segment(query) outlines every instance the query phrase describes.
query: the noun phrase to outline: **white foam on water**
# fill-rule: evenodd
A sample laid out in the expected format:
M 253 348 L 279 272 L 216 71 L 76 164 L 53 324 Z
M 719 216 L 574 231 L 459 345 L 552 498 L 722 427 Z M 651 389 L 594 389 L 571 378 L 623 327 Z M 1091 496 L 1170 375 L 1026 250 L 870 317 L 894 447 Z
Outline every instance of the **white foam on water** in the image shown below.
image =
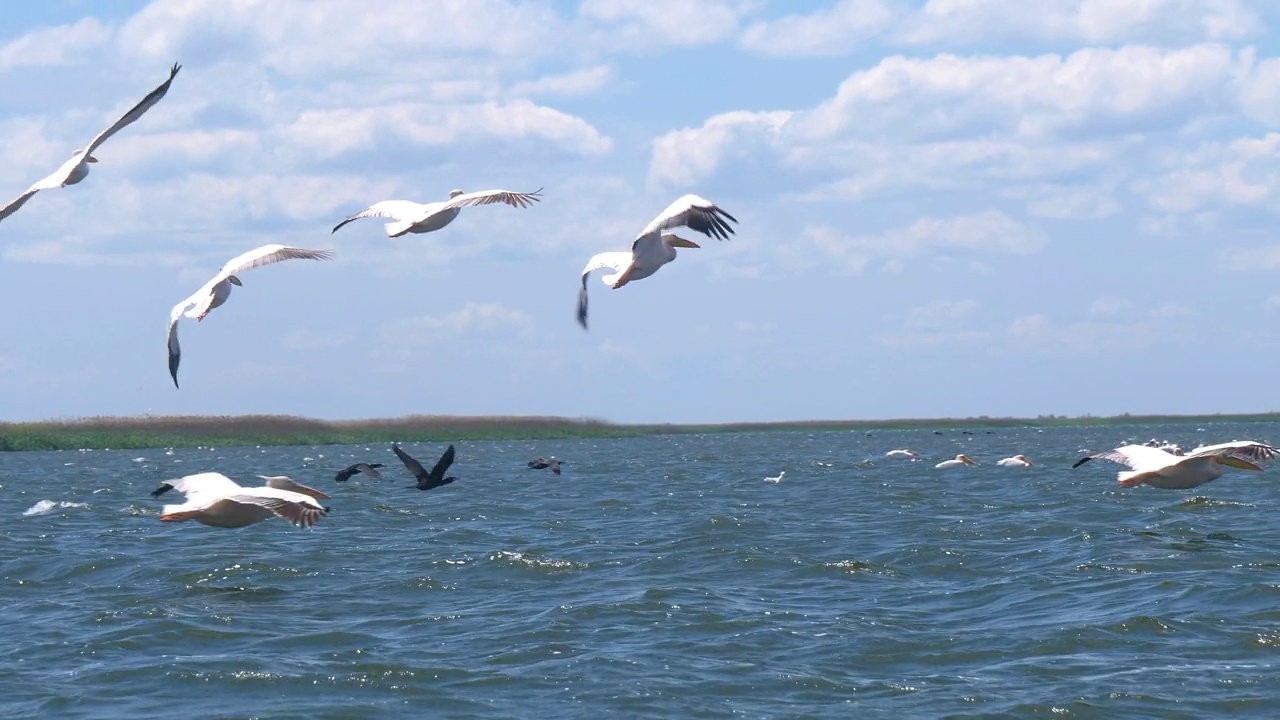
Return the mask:
M 70 508 L 88 508 L 88 503 L 80 503 L 63 501 L 41 500 L 23 512 L 23 516 L 44 515 L 59 509 Z

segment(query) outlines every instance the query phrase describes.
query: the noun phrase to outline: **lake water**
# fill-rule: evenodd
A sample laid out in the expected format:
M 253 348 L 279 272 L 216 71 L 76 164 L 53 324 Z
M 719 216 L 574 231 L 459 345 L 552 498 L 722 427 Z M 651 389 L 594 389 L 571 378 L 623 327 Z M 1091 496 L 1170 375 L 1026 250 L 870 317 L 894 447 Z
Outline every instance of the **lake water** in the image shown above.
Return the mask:
M 1187 447 L 1237 439 L 1280 440 L 1280 425 L 1213 424 L 1078 428 L 725 434 L 627 439 L 457 443 L 456 483 L 422 493 L 385 446 L 272 447 L 0 454 L 0 513 L 6 550 L 0 574 L 4 621 L 0 648 L 0 718 L 262 717 L 266 718 L 755 717 L 1274 717 L 1280 709 L 1280 464 L 1260 474 L 1235 471 L 1189 492 L 1117 487 L 1115 464 L 1099 461 L 1071 470 L 1080 453 L 1158 437 Z M 148 495 L 162 480 L 216 470 L 248 484 L 255 474 L 286 474 L 332 493 L 331 513 L 311 531 L 275 519 L 235 531 L 157 520 L 162 500 Z M 355 460 L 386 462 L 386 480 L 333 483 L 333 472 Z M 562 477 L 524 467 L 539 453 L 566 459 Z M 404 447 L 430 467 L 447 443 L 409 443 Z M 932 467 L 960 451 L 983 464 L 955 472 Z M 997 468 L 994 460 L 1021 452 L 1038 464 L 1031 468 Z M 887 460 L 883 453 L 904 446 L 922 452 L 928 461 Z

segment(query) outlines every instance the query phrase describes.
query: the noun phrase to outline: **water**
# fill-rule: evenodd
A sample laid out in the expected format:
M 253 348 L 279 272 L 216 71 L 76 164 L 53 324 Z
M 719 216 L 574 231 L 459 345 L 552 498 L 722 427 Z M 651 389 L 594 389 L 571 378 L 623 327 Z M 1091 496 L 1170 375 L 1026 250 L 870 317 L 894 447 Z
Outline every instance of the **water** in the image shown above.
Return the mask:
M 260 717 L 268 718 L 751 717 L 1272 717 L 1280 697 L 1280 488 L 1275 467 L 1260 475 L 1236 471 L 1190 492 L 1117 487 L 1112 462 L 1069 468 L 1082 452 L 1155 437 L 1188 446 L 1234 439 L 1280 440 L 1280 426 L 1215 424 L 1191 426 L 918 431 L 775 433 L 528 442 L 459 442 L 452 486 L 418 493 L 386 446 L 290 447 L 0 454 L 0 514 L 6 551 L 0 576 L 6 630 L 0 640 L 0 718 Z M 213 469 L 240 479 L 279 472 L 332 492 L 332 513 L 314 530 L 298 530 L 276 519 L 236 531 L 157 521 L 161 501 L 147 495 L 164 479 Z M 334 484 L 332 472 L 358 460 L 386 462 L 385 480 Z M 563 476 L 524 468 L 538 454 L 564 458 Z M 962 451 L 984 464 L 950 473 L 932 467 Z M 1039 464 L 1030 469 L 994 467 L 995 460 L 1020 451 Z M 902 446 L 923 452 L 929 461 L 886 460 L 883 453 Z M 405 446 L 430 467 L 444 443 Z

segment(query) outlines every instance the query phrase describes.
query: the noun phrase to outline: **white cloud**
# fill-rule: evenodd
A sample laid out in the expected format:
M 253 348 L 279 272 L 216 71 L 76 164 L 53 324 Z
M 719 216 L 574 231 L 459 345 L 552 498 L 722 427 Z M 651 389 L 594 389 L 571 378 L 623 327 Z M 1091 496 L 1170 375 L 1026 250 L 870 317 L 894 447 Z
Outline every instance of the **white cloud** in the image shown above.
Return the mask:
M 1121 206 L 1114 196 L 1114 189 L 1105 185 L 1082 185 L 1070 186 L 1051 183 L 1041 183 L 1028 186 L 1017 186 L 1006 189 L 1002 194 L 1006 197 L 1025 200 L 1027 213 L 1031 216 L 1058 219 L 1101 219 L 1121 213 Z
M 739 111 L 713 116 L 701 128 L 677 130 L 665 134 L 653 141 L 653 152 L 649 174 L 650 181 L 655 184 L 686 185 L 697 181 L 711 174 L 722 162 L 734 157 L 749 157 L 762 151 L 767 153 L 771 143 L 791 116 L 790 112 L 755 112 Z
M 379 333 L 379 339 L 370 350 L 370 357 L 385 370 L 400 371 L 405 369 L 414 357 L 427 353 L 440 352 L 455 345 L 461 336 L 494 335 L 514 333 L 518 335 L 527 333 L 532 325 L 530 317 L 524 311 L 510 309 L 498 303 L 480 303 L 470 302 L 457 311 L 441 315 L 426 315 L 399 319 L 382 323 Z
M 629 48 L 641 48 L 656 45 L 697 45 L 717 42 L 736 34 L 741 19 L 754 8 L 755 3 L 744 0 L 584 0 L 579 7 L 579 14 L 594 21 L 612 25 L 616 34 L 615 43 L 623 43 Z
M 608 65 L 596 65 L 566 73 L 541 77 L 535 80 L 516 83 L 510 90 L 512 96 L 577 96 L 595 94 L 615 79 L 614 69 Z
M 349 328 L 322 332 L 305 328 L 297 328 L 288 332 L 281 340 L 281 346 L 287 349 L 301 351 L 331 350 L 351 344 L 355 339 L 355 331 Z
M 80 64 L 87 54 L 107 45 L 112 38 L 113 30 L 95 18 L 86 17 L 73 24 L 39 29 L 26 34 L 0 47 L 0 71 L 39 66 L 64 66 Z
M 1225 249 L 1219 253 L 1220 264 L 1226 269 L 1233 271 L 1248 271 L 1271 270 L 1280 268 L 1280 245 L 1275 244 L 1250 247 L 1238 247 Z
M 1274 171 L 1276 161 L 1280 156 L 1280 133 L 1269 133 L 1261 138 L 1242 138 L 1229 142 L 1207 142 L 1192 151 L 1173 153 L 1169 169 L 1135 182 L 1134 189 L 1144 195 L 1155 208 L 1168 213 L 1190 213 L 1208 207 L 1227 205 L 1263 205 L 1275 207 L 1280 199 L 1280 177 Z
M 1046 242 L 1046 235 L 1039 227 L 1019 222 L 998 211 L 987 211 L 982 213 L 945 218 L 923 218 L 906 227 L 871 236 L 846 236 L 829 227 L 813 226 L 806 228 L 805 235 L 813 246 L 835 262 L 845 272 L 860 273 L 875 259 L 903 260 L 924 257 L 942 258 L 965 252 L 1024 255 L 1038 252 Z
M 976 300 L 951 301 L 947 300 L 936 300 L 925 305 L 912 308 L 907 314 L 907 324 L 912 327 L 921 328 L 939 328 L 948 326 L 959 320 L 972 314 L 979 304 Z
M 1089 305 L 1089 313 L 1093 315 L 1125 315 L 1130 313 L 1133 308 L 1132 304 L 1126 299 L 1120 297 L 1110 296 L 1096 299 Z
M 755 23 L 746 29 L 741 38 L 741 44 L 746 49 L 763 55 L 778 56 L 835 55 L 848 53 L 861 42 L 883 31 L 898 15 L 897 2 L 892 0 L 841 0 L 832 6 L 807 15 L 794 14 L 773 20 Z
M 1063 353 L 1081 355 L 1120 354 L 1134 354 L 1162 345 L 1187 342 L 1187 334 L 1175 331 L 1188 318 L 1196 314 L 1193 309 L 1178 303 L 1166 303 L 1143 313 L 1135 313 L 1129 301 L 1119 298 L 1102 298 L 1091 304 L 1090 313 L 1096 315 L 1123 315 L 1125 320 L 1088 320 L 1059 324 L 1043 314 L 1021 316 L 1011 322 L 1005 335 L 1013 348 L 1037 354 L 1054 355 Z
M 1239 40 L 1261 30 L 1262 24 L 1256 13 L 1242 0 L 1038 0 L 1032 13 L 1022 0 L 930 0 L 920 12 L 904 21 L 898 37 L 901 42 L 920 44 L 949 43 L 987 43 L 1004 40 L 1062 41 L 1095 44 L 1134 41 L 1169 43 L 1203 40 Z

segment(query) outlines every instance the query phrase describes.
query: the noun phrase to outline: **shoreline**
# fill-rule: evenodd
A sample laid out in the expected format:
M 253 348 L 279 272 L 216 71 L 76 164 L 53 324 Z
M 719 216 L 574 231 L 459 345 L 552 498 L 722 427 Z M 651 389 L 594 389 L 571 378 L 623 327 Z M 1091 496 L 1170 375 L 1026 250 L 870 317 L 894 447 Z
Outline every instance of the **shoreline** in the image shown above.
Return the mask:
M 678 434 L 696 434 L 740 432 L 886 430 L 960 428 L 1035 427 L 1280 422 L 1280 413 L 1190 415 L 1042 416 L 1035 418 L 987 417 L 954 418 L 664 424 L 621 424 L 598 419 L 532 416 L 439 416 L 419 415 L 396 418 L 330 421 L 283 415 L 98 417 L 28 422 L 0 422 L 0 452 L 96 449 L 132 449 L 209 446 L 324 445 L 390 442 L 422 442 L 580 438 L 610 438 Z

